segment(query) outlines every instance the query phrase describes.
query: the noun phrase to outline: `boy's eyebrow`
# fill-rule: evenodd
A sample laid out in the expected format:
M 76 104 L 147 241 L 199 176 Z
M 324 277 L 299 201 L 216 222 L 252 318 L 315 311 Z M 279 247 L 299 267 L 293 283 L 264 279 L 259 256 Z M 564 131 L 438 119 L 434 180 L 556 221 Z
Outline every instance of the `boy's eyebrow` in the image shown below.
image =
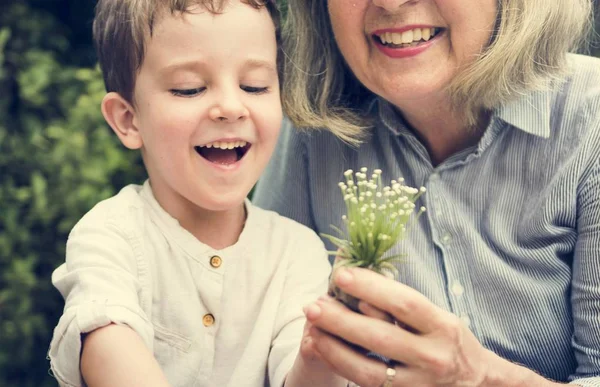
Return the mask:
M 248 59 L 244 64 L 244 68 L 246 69 L 263 68 L 272 73 L 277 74 L 277 70 L 271 62 L 265 60 L 259 59 Z
M 194 60 L 195 61 L 188 61 L 176 62 L 168 65 L 160 69 L 159 69 L 158 73 L 164 76 L 172 73 L 178 70 L 185 70 L 196 71 L 206 66 L 206 63 L 202 61 L 198 61 Z
M 194 60 L 190 61 L 178 62 L 170 64 L 163 68 L 158 71 L 160 75 L 164 76 L 172 73 L 178 70 L 184 70 L 197 71 L 207 66 L 207 62 Z M 277 70 L 273 64 L 267 60 L 251 58 L 245 61 L 242 66 L 244 70 L 249 70 L 257 68 L 262 68 L 266 70 L 271 73 L 278 74 Z

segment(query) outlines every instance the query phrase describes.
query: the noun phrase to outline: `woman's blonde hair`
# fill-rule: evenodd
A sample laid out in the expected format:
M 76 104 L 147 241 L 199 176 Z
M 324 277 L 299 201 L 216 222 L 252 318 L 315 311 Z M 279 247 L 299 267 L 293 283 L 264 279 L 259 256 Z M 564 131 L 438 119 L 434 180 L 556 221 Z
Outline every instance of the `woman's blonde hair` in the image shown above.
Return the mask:
M 577 49 L 589 34 L 592 24 L 592 0 L 498 0 L 497 22 L 489 44 L 474 62 L 457 76 L 449 87 L 448 92 L 456 109 L 460 109 L 469 126 L 475 126 L 480 111 L 492 109 L 520 95 L 547 85 L 548 81 L 559 77 L 567 67 L 567 52 Z M 326 128 L 345 141 L 355 144 L 363 137 L 365 130 L 372 124 L 367 117 L 365 103 L 372 94 L 353 76 L 336 44 L 329 18 L 326 0 L 289 0 L 287 21 L 283 29 L 283 43 L 286 56 L 284 63 L 283 106 L 288 117 L 298 128 Z
M 229 0 L 99 0 L 96 6 L 96 12 L 93 24 L 93 37 L 107 92 L 117 92 L 129 102 L 133 102 L 133 91 L 137 73 L 144 60 L 146 39 L 148 35 L 152 36 L 153 27 L 162 12 L 179 13 L 186 13 L 194 6 L 198 5 L 213 13 L 220 13 Z M 275 0 L 241 0 L 245 3 L 255 8 L 267 7 L 275 25 L 278 44 L 280 32 L 280 21 L 279 12 Z

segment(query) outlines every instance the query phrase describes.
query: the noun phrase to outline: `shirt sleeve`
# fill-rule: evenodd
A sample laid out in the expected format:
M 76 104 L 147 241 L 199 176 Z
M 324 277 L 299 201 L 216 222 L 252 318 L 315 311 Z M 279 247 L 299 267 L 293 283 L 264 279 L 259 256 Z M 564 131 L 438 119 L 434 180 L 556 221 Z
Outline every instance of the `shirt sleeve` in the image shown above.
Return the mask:
M 577 226 L 578 238 L 576 243 L 572 269 L 571 294 L 574 333 L 572 339 L 572 343 L 577 363 L 576 373 L 570 376 L 570 380 L 573 384 L 583 386 L 600 386 L 600 240 L 600 160 L 597 156 L 592 166 L 583 176 L 580 184 L 577 203 L 578 209 Z M 598 153 L 598 141 L 592 141 L 592 153 Z M 596 133 L 600 133 L 600 120 L 596 120 Z M 596 111 L 593 116 L 598 116 Z
M 303 224 L 314 230 L 316 228 L 310 201 L 310 194 L 309 175 L 310 167 L 308 163 L 305 137 L 309 134 L 298 132 L 286 118 L 282 126 L 277 146 L 267 167 L 259 180 L 253 193 L 252 200 L 254 204 L 261 208 L 274 211 Z
M 302 310 L 304 306 L 314 301 L 320 296 L 326 293 L 328 285 L 328 279 L 331 269 L 323 242 L 313 231 L 302 226 L 296 233 L 295 245 L 290 247 L 291 254 L 287 269 L 287 275 L 275 324 L 275 331 L 268 362 L 268 374 L 271 387 L 281 387 L 298 354 L 306 319 Z
M 139 296 L 141 289 L 138 275 L 141 268 L 138 264 L 139 258 L 134 251 L 133 245 L 135 241 L 133 235 L 123 232 L 123 220 L 107 220 L 104 211 L 96 207 L 79 222 L 69 236 L 66 252 L 66 262 L 53 272 L 52 281 L 65 300 L 64 311 L 54 331 L 48 354 L 52 372 L 61 386 L 84 386 L 80 370 L 81 338 L 84 334 L 113 323 L 128 326 L 139 334 L 148 347 L 152 350 L 153 340 L 153 330 L 152 325 L 140 306 Z

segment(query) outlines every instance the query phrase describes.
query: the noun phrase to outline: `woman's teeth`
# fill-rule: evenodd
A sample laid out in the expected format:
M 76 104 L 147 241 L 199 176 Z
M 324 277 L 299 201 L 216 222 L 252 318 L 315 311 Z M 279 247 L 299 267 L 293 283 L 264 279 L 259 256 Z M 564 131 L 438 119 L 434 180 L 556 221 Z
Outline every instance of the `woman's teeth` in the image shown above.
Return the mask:
M 416 28 L 416 29 L 405 31 L 400 33 L 392 32 L 386 32 L 376 36 L 380 40 L 382 44 L 386 45 L 403 46 L 411 46 L 423 41 L 428 41 L 437 34 L 441 30 L 438 28 Z

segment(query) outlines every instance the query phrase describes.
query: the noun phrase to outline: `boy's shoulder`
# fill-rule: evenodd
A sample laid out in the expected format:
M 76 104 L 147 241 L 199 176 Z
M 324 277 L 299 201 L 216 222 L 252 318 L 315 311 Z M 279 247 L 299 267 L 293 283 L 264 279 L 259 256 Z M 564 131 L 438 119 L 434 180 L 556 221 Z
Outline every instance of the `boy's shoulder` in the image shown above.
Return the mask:
M 300 241 L 322 244 L 321 240 L 314 230 L 303 224 L 292 219 L 279 214 L 274 211 L 261 208 L 247 201 L 247 206 L 250 206 L 254 218 L 253 227 L 261 228 L 261 234 L 264 232 L 268 232 L 271 236 L 279 238 L 289 238 Z
M 143 207 L 143 201 L 141 195 L 144 186 L 132 184 L 123 188 L 115 195 L 99 202 L 80 219 L 74 227 L 72 232 L 79 228 L 87 226 L 101 227 L 109 223 L 118 224 L 125 227 L 129 220 L 134 221 L 134 212 Z

